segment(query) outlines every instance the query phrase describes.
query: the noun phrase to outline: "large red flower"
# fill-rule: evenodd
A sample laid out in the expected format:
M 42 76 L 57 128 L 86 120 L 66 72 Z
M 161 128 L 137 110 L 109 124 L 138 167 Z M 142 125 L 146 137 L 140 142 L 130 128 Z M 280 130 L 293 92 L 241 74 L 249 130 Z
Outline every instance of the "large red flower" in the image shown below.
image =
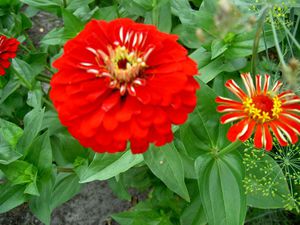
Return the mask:
M 18 40 L 14 38 L 7 38 L 6 36 L 2 35 L 0 35 L 0 76 L 3 76 L 5 73 L 5 69 L 9 67 L 10 66 L 10 62 L 9 59 L 13 58 L 16 56 L 16 52 L 19 45 L 20 44 Z
M 63 55 L 52 64 L 59 70 L 51 80 L 51 88 L 50 96 L 58 112 L 59 118 L 73 136 L 79 140 L 81 144 L 98 152 L 113 152 L 124 151 L 129 140 L 132 153 L 141 153 L 146 151 L 150 142 L 159 146 L 171 141 L 173 137 L 171 128 L 172 124 L 181 124 L 185 122 L 188 114 L 194 109 L 196 102 L 195 91 L 200 87 L 193 77 L 197 72 L 197 66 L 187 55 L 187 51 L 177 43 L 177 36 L 160 32 L 152 25 L 139 24 L 129 19 L 117 19 L 110 22 L 93 20 L 87 24 L 83 31 L 74 38 L 66 43 Z
M 279 80 L 274 85 L 270 91 L 269 89 L 270 75 L 265 75 L 264 83 L 262 87 L 261 82 L 262 79 L 260 75 L 257 75 L 255 81 L 255 87 L 250 74 L 246 73 L 241 75 L 242 78 L 247 91 L 247 95 L 233 80 L 228 80 L 225 85 L 228 89 L 238 97 L 241 101 L 237 101 L 222 97 L 217 97 L 216 102 L 222 104 L 217 107 L 217 111 L 227 113 L 221 117 L 221 122 L 223 124 L 235 121 L 239 121 L 230 128 L 227 135 L 228 139 L 233 142 L 238 139 L 244 142 L 254 133 L 254 145 L 258 148 L 264 148 L 267 150 L 272 150 L 272 137 L 271 130 L 282 146 L 286 146 L 289 142 L 295 144 L 298 140 L 298 136 L 300 133 L 300 97 L 289 91 L 285 91 L 279 94 L 278 92 L 282 84 Z

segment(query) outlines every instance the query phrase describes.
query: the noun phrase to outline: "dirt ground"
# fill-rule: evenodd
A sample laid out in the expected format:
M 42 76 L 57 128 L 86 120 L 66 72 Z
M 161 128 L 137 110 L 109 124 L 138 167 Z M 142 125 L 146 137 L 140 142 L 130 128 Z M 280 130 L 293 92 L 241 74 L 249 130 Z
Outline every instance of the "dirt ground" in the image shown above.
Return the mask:
M 116 225 L 117 223 L 111 222 L 110 215 L 113 213 L 119 212 L 129 208 L 131 204 L 127 201 L 122 201 L 116 198 L 108 186 L 106 182 L 92 182 L 85 185 L 81 192 L 72 199 L 67 202 L 53 211 L 51 225 Z M 25 204 L 7 213 L 0 215 L 0 225 L 43 225 L 43 223 L 39 222 L 33 215 L 26 204 Z
M 114 225 L 118 223 L 111 222 L 109 216 L 113 213 L 123 211 L 129 208 L 131 204 L 128 202 L 117 199 L 109 188 L 107 182 L 92 182 L 85 185 L 81 192 L 72 199 L 53 211 L 51 225 Z M 36 219 L 30 211 L 28 205 L 24 204 L 4 214 L 0 214 L 0 225 L 43 225 L 38 219 Z M 28 32 L 36 45 L 37 45 L 42 36 L 55 27 L 61 26 L 62 22 L 50 14 L 42 12 L 33 17 L 33 28 Z

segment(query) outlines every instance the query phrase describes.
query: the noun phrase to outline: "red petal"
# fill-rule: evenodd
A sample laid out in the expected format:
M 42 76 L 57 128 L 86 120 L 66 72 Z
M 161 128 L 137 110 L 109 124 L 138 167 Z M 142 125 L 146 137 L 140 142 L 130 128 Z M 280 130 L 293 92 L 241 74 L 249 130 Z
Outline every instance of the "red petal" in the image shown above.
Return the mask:
M 249 121 L 246 119 L 241 121 L 240 121 L 229 128 L 227 135 L 228 140 L 230 140 L 232 142 L 236 141 L 239 137 L 239 136 L 243 135 L 246 131 L 247 128 L 248 130 L 248 125 Z
M 262 139 L 264 138 L 263 135 L 262 124 L 258 123 L 256 127 L 256 129 L 254 137 L 254 145 L 255 147 L 261 149 L 259 148 L 263 148 L 263 143 Z
M 265 149 L 268 151 L 272 150 L 273 145 L 272 136 L 269 129 L 268 124 L 264 124 L 263 127 L 264 127 L 265 143 Z

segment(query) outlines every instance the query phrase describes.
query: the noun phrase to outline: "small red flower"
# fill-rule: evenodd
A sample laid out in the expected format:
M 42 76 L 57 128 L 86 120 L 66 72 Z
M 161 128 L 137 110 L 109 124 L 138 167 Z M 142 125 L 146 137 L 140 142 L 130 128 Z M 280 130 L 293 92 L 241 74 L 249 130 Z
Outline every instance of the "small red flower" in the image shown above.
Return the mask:
M 247 91 L 247 95 L 233 80 L 228 80 L 225 85 L 228 89 L 241 100 L 237 101 L 222 97 L 217 97 L 216 102 L 222 104 L 217 107 L 217 112 L 227 113 L 220 118 L 222 124 L 240 120 L 230 128 L 227 134 L 228 139 L 232 142 L 236 141 L 238 139 L 244 142 L 254 133 L 254 145 L 258 148 L 264 148 L 269 151 L 273 147 L 271 130 L 279 142 L 281 146 L 286 146 L 289 142 L 295 144 L 298 140 L 298 135 L 300 135 L 300 98 L 291 91 L 285 91 L 279 94 L 277 93 L 282 85 L 282 83 L 278 80 L 270 91 L 269 89 L 270 75 L 265 75 L 264 83 L 261 87 L 261 76 L 257 74 L 255 81 L 255 87 L 250 74 L 246 73 L 241 75 L 243 81 Z
M 6 36 L 2 35 L 0 35 L 0 76 L 3 76 L 5 73 L 5 69 L 9 67 L 10 66 L 10 62 L 9 59 L 13 58 L 16 56 L 16 52 L 19 45 L 20 44 L 18 40 L 14 38 L 7 38 Z
M 187 51 L 177 43 L 177 36 L 160 32 L 152 25 L 139 24 L 129 19 L 117 19 L 110 22 L 94 20 L 88 23 L 82 32 L 73 39 L 67 42 L 64 48 L 64 54 L 53 64 L 58 70 L 51 80 L 51 88 L 50 96 L 58 112 L 59 118 L 73 136 L 79 140 L 81 144 L 98 152 L 113 152 L 124 151 L 129 140 L 132 153 L 141 153 L 146 151 L 150 142 L 159 146 L 171 141 L 173 137 L 171 128 L 172 124 L 180 124 L 184 123 L 188 115 L 194 108 L 196 104 L 196 97 L 195 93 L 199 86 L 193 77 L 197 72 L 197 66 L 187 55 Z

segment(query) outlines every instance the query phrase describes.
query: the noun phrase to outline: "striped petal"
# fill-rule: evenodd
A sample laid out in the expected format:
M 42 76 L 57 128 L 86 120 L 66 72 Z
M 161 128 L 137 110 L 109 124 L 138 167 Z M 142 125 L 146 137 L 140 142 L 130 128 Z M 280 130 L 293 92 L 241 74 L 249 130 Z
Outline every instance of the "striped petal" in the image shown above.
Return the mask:
M 236 141 L 239 137 L 243 136 L 247 131 L 249 126 L 248 124 L 248 120 L 246 119 L 241 121 L 240 121 L 232 126 L 230 128 L 227 134 L 227 138 L 232 142 Z
M 229 90 L 239 98 L 242 100 L 246 98 L 247 96 L 241 88 L 236 84 L 234 80 L 228 80 L 225 85 Z
M 238 113 L 234 112 L 236 113 L 229 113 L 225 115 L 223 115 L 220 119 L 221 123 L 224 124 L 238 120 L 246 117 L 246 115 L 242 113 Z
M 256 148 L 262 148 L 263 146 L 263 130 L 262 126 L 263 128 L 262 124 L 257 124 L 257 125 L 254 137 L 254 144 Z

